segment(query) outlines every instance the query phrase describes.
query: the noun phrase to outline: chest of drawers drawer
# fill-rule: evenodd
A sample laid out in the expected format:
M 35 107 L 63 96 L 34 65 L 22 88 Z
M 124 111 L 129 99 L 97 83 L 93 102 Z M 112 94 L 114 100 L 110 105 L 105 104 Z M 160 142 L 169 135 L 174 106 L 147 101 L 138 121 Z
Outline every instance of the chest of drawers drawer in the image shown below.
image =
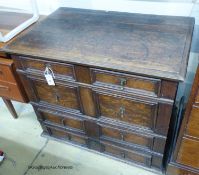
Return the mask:
M 47 103 L 50 105 L 54 105 L 58 107 L 67 108 L 73 110 L 81 111 L 80 110 L 79 98 L 78 93 L 78 88 L 75 86 L 68 85 L 64 84 L 58 84 L 57 82 L 55 86 L 49 86 L 45 80 L 34 79 L 30 79 L 35 95 L 35 99 L 30 99 L 33 101 L 40 103 Z
M 41 122 L 49 123 L 64 127 L 65 127 L 72 130 L 77 130 L 79 132 L 85 133 L 84 120 L 79 117 L 76 116 L 71 114 L 62 113 L 54 111 L 47 109 L 35 108 L 38 118 Z
M 151 161 L 151 155 L 147 155 L 142 153 L 122 148 L 114 145 L 109 144 L 105 142 L 102 142 L 104 147 L 104 152 L 113 156 L 116 157 L 127 160 L 128 161 L 137 162 L 141 164 L 145 164 L 146 166 L 150 167 Z
M 119 90 L 125 92 L 129 92 L 129 90 L 132 94 L 132 90 L 134 93 L 145 94 L 151 96 L 159 96 L 161 82 L 159 79 L 155 79 L 138 76 L 121 73 L 114 72 L 112 71 L 108 71 L 96 69 L 91 69 L 92 75 L 92 83 L 97 86 L 100 86 L 110 88 L 117 90 Z
M 166 143 L 166 139 L 162 137 L 153 136 L 151 135 L 147 135 L 147 133 L 141 132 L 143 133 L 136 131 L 124 130 L 116 128 L 111 127 L 113 126 L 104 125 L 100 125 L 100 139 L 104 140 L 111 143 L 115 142 L 121 145 L 121 147 L 125 145 L 125 146 L 130 147 L 138 147 L 141 149 L 145 150 L 152 151 L 163 154 L 164 152 L 164 148 Z
M 130 98 L 125 97 L 107 93 L 103 93 L 100 91 L 95 91 L 95 97 L 97 101 L 98 105 L 99 114 L 102 118 L 111 120 L 114 122 L 120 122 L 124 124 L 128 124 L 135 125 L 141 127 L 147 128 L 155 132 L 159 132 L 157 131 L 162 128 L 161 134 L 162 133 L 166 132 L 164 131 L 168 124 L 167 118 L 165 118 L 165 117 L 170 115 L 172 110 L 172 105 L 167 105 L 161 104 L 161 105 L 157 102 L 148 101 Z M 165 114 L 164 111 L 166 108 L 167 112 Z
M 31 58 L 25 57 L 20 57 L 23 61 L 21 62 L 23 70 L 33 74 L 37 73 L 41 75 L 43 75 L 46 68 L 49 68 L 54 74 L 55 78 L 57 78 L 57 77 L 61 79 L 75 80 L 76 79 L 75 76 L 74 66 L 70 64 L 67 64 L 50 61 L 45 60 L 36 60 Z
M 121 143 L 132 144 L 130 143 L 140 145 L 149 149 L 152 149 L 153 141 L 153 137 L 141 135 L 135 133 L 131 133 L 126 131 L 120 130 L 113 128 L 105 126 L 101 126 L 101 137 L 104 138 L 111 139 L 109 140 L 115 139 L 115 140 L 120 142 Z
M 156 117 L 157 113 L 157 104 L 152 103 L 148 102 L 149 103 L 142 101 L 134 100 L 130 100 L 125 98 L 119 97 L 115 97 L 110 94 L 107 95 L 103 94 L 97 94 L 97 95 L 99 106 L 100 115 L 109 118 L 119 121 L 142 126 L 152 128 L 153 126 L 153 122 Z
M 85 135 L 76 133 L 74 132 L 72 132 L 58 128 L 47 125 L 44 125 L 45 129 L 48 133 L 47 134 L 51 136 L 59 139 L 68 140 L 69 142 L 84 146 L 86 146 L 87 141 L 87 137 Z

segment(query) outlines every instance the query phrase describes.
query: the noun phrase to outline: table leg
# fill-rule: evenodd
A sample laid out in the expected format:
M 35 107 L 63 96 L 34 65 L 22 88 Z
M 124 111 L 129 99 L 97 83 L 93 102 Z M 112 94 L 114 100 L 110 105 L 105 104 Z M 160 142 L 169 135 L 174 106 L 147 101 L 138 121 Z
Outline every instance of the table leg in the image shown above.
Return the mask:
M 15 119 L 19 117 L 18 116 L 11 101 L 12 100 L 8 100 L 4 98 L 2 98 L 8 109 L 12 115 Z

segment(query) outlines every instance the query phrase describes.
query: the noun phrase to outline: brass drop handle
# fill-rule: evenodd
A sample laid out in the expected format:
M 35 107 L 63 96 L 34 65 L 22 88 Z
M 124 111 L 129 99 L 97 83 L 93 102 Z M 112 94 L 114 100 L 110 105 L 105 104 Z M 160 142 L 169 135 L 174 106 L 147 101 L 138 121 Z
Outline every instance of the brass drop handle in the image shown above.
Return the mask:
M 126 85 L 127 81 L 125 78 L 120 78 L 119 82 L 120 81 L 121 90 L 124 90 L 124 86 Z
M 65 126 L 65 119 L 64 117 L 61 121 L 62 125 Z
M 68 134 L 68 140 L 71 140 L 71 136 L 72 135 Z
M 59 102 L 60 98 L 59 94 L 56 92 L 55 95 L 56 102 Z
M 121 139 L 123 141 L 124 141 L 124 137 L 123 133 L 120 133 Z
M 124 158 L 125 158 L 125 152 L 121 152 L 121 157 Z
M 124 118 L 125 110 L 125 108 L 124 107 L 120 107 L 119 111 L 121 119 L 122 118 Z

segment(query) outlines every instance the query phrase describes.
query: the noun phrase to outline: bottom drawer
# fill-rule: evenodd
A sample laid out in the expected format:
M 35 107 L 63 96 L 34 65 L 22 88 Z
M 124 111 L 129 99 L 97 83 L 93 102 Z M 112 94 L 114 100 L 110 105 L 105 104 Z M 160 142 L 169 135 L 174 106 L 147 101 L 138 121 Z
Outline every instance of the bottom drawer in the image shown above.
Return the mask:
M 152 156 L 150 155 L 149 155 L 142 153 L 131 150 L 124 149 L 119 147 L 118 146 L 109 144 L 104 142 L 103 144 L 102 142 L 104 149 L 104 153 L 107 153 L 108 154 L 116 157 L 122 159 L 129 161 L 135 162 L 146 166 L 149 167 L 151 166 L 151 160 Z
M 47 130 L 48 134 L 53 137 L 61 139 L 72 142 L 73 143 L 80 145 L 85 146 L 87 142 L 87 138 L 86 136 L 75 133 L 70 132 L 68 131 L 62 130 L 58 128 L 46 126 L 43 127 L 47 128 L 44 130 Z
M 23 98 L 21 94 L 17 85 L 13 83 L 3 82 L 5 81 L 0 81 L 0 96 L 10 99 L 14 100 L 21 101 L 23 102 Z

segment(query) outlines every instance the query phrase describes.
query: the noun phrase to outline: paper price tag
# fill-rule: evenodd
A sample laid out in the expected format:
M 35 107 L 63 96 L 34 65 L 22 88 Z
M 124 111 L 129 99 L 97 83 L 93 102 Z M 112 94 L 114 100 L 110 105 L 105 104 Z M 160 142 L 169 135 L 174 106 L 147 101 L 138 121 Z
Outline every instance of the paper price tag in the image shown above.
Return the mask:
M 44 75 L 49 86 L 55 86 L 54 77 L 54 75 L 51 69 L 47 67 L 44 73 Z
M 55 83 L 53 78 L 52 75 L 48 74 L 46 75 L 45 76 L 46 80 L 48 84 L 48 85 L 53 86 L 55 86 Z

